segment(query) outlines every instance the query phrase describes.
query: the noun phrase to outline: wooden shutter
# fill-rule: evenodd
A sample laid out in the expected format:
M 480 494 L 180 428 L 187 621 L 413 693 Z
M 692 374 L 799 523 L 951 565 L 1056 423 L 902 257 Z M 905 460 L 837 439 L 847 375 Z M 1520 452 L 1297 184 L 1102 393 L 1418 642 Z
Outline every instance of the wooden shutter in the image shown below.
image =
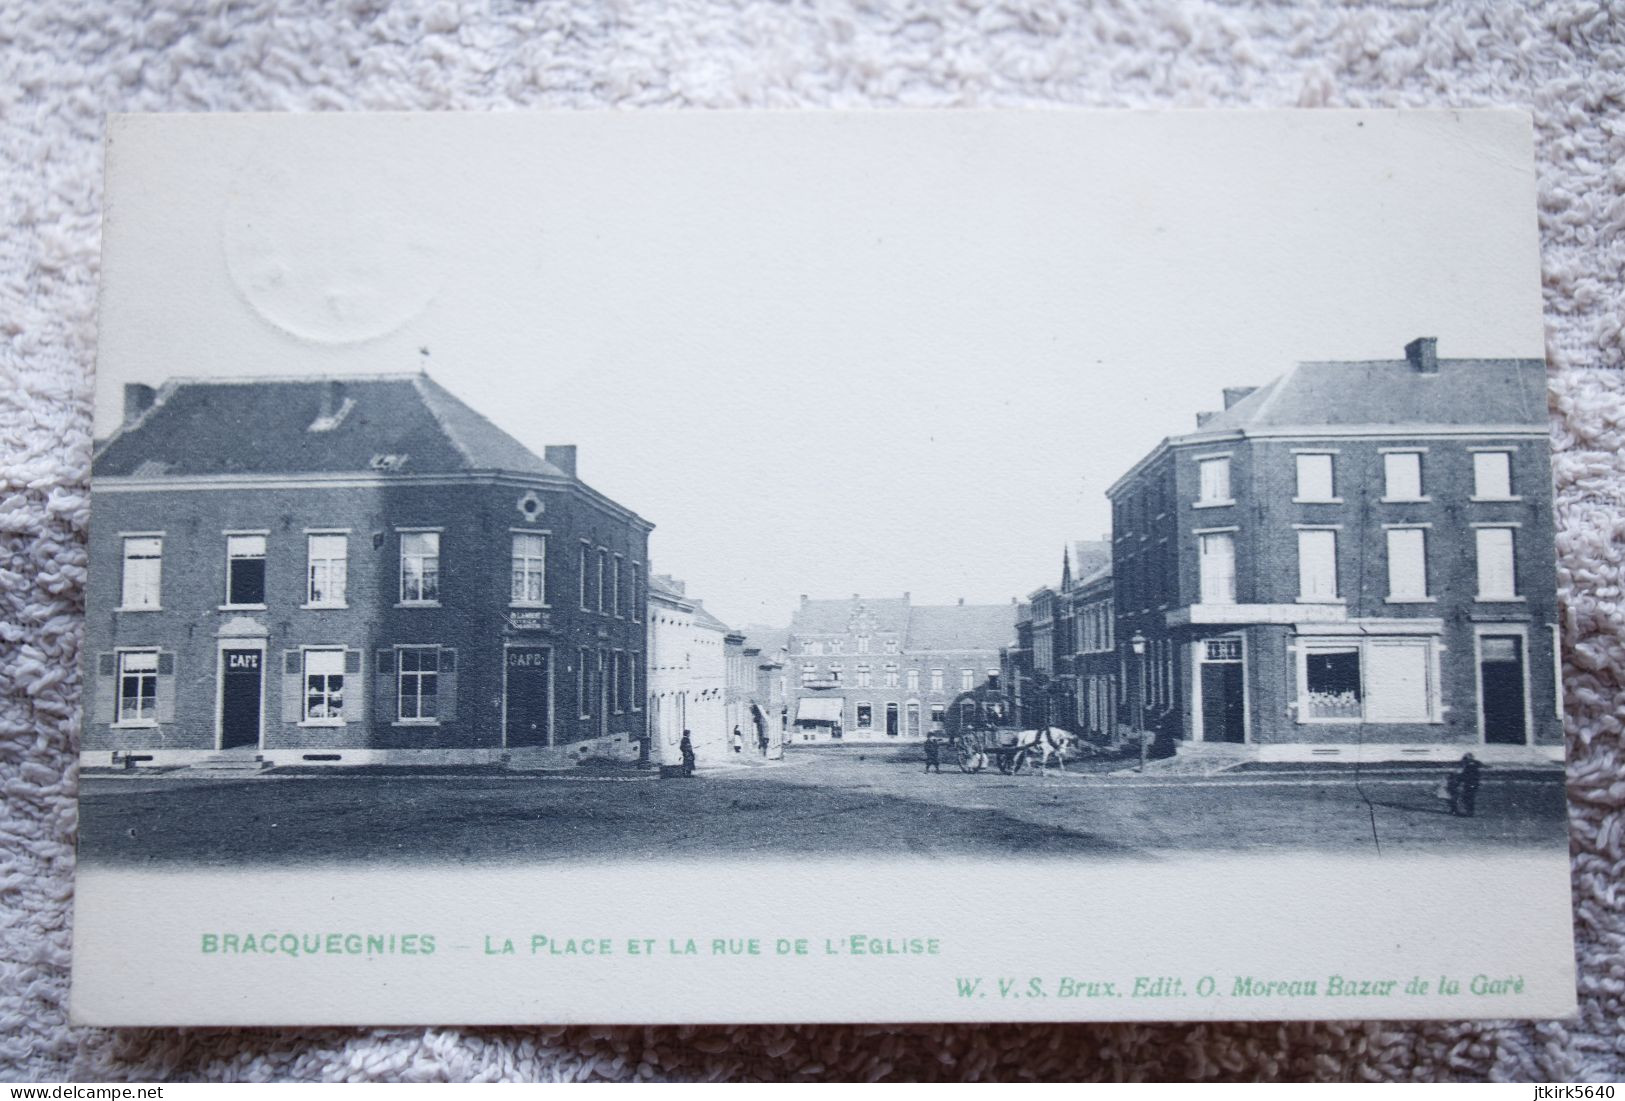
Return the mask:
M 160 650 L 157 661 L 156 694 L 156 718 L 159 723 L 171 723 L 175 721 L 176 701 L 175 653 Z
M 281 700 L 281 719 L 286 724 L 297 724 L 302 716 L 302 651 L 295 649 L 284 650 L 284 655 Z
M 347 649 L 345 653 L 345 672 L 343 712 L 344 720 L 348 723 L 360 723 L 366 720 L 366 696 L 362 670 L 362 652 L 358 649 Z
M 374 708 L 379 722 L 394 722 L 397 717 L 395 657 L 392 648 L 377 651 L 377 661 L 374 680 Z
M 451 721 L 457 718 L 458 675 L 457 670 L 457 652 L 453 649 L 442 648 L 439 652 L 440 667 L 438 692 L 439 720 L 444 721 Z
M 100 724 L 112 724 L 116 718 L 117 666 L 116 654 L 112 652 L 102 652 L 97 655 L 97 671 L 94 691 L 93 714 L 93 721 Z

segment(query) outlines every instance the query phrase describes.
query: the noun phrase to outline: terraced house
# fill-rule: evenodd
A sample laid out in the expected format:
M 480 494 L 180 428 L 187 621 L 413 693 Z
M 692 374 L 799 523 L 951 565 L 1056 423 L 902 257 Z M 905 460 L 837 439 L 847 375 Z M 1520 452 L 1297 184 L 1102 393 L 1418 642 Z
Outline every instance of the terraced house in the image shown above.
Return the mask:
M 645 568 L 650 523 L 578 479 L 574 446 L 547 447 L 539 458 L 428 377 L 421 374 L 343 378 L 174 379 L 160 387 L 126 386 L 124 424 L 94 455 L 83 757 L 89 765 L 212 762 L 253 768 L 266 763 L 441 763 L 636 755 L 644 748 Z
M 1559 656 L 1544 363 L 1533 359 L 1439 359 L 1433 339 L 1419 339 L 1390 361 L 1304 363 L 1265 387 L 1226 390 L 1224 410 L 1200 416 L 1196 432 L 1165 439 L 1107 491 L 1113 507 L 1113 586 L 1125 716 L 1138 712 L 1167 748 L 1247 747 L 1262 758 L 1458 758 L 1466 749 L 1499 758 L 1561 757 Z

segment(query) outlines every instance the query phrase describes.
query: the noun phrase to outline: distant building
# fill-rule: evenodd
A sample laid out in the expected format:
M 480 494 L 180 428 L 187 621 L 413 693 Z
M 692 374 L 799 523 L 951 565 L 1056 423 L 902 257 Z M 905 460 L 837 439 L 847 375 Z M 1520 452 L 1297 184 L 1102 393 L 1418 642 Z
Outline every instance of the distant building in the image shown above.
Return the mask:
M 728 711 L 728 640 L 732 632 L 697 600 L 686 595 L 685 583 L 662 573 L 650 578 L 648 589 L 649 642 L 650 654 L 647 703 L 651 761 L 665 769 L 681 765 L 680 745 L 683 732 L 688 731 L 699 766 L 721 762 L 730 753 Z
M 1099 691 L 1101 676 L 1115 676 L 1115 670 L 1102 668 L 1095 651 L 1083 648 L 1096 643 L 1094 636 L 1084 637 L 1085 622 L 1093 626 L 1102 612 L 1101 575 L 1108 601 L 1110 590 L 1110 541 L 1078 541 L 1065 549 L 1059 584 L 1041 587 L 1030 594 L 1018 614 L 1015 639 L 1004 655 L 1009 667 L 1004 681 L 1012 715 L 1025 729 L 1057 725 L 1078 732 L 1089 730 L 1108 734 L 1112 727 L 1095 725 L 1099 719 L 1089 713 L 1090 691 Z
M 634 756 L 641 748 L 644 647 L 642 578 L 650 523 L 577 478 L 575 447 L 551 447 L 539 458 L 425 375 L 340 378 L 173 379 L 159 388 L 126 386 L 124 424 L 95 454 L 86 638 L 85 762 L 184 763 L 213 758 L 218 765 L 492 762 L 514 757 Z
M 907 592 L 901 598 L 810 600 L 804 596 L 792 619 L 788 640 L 792 737 L 795 741 L 922 739 L 928 730 L 941 726 L 954 697 L 982 686 L 1000 673 L 1000 649 L 1011 636 L 1016 605 L 913 605 Z
M 1555 574 L 1544 365 L 1540 360 L 1439 359 L 1431 338 L 1408 344 L 1404 359 L 1302 364 L 1266 387 L 1226 390 L 1224 411 L 1200 416 L 1196 432 L 1166 439 L 1107 491 L 1112 503 L 1117 657 L 1125 675 L 1124 718 L 1139 710 L 1165 747 L 1252 746 L 1264 757 L 1453 757 L 1468 749 L 1557 756 L 1562 748 Z M 1132 654 L 1135 635 L 1144 641 L 1143 659 Z

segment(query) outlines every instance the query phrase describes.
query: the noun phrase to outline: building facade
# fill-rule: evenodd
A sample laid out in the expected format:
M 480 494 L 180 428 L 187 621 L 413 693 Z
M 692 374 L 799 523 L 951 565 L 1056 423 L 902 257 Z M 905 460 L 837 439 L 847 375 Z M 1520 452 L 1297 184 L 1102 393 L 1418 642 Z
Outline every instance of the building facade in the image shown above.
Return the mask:
M 668 772 L 682 764 L 681 739 L 686 730 L 700 767 L 719 763 L 729 755 L 728 665 L 730 629 L 705 609 L 702 602 L 687 595 L 684 582 L 661 573 L 650 578 L 648 611 L 650 656 L 647 707 L 652 761 Z
M 424 375 L 330 379 L 171 380 L 161 388 L 127 386 L 125 422 L 94 456 L 83 753 L 86 764 L 181 763 L 222 756 L 271 763 L 484 763 L 521 758 L 633 757 L 640 750 L 645 636 L 641 582 L 651 524 L 577 478 L 574 447 L 551 447 L 539 458 Z
M 1264 758 L 1452 758 L 1469 749 L 1512 758 L 1561 755 L 1560 679 L 1544 364 L 1538 360 L 1440 360 L 1431 339 L 1409 344 L 1404 359 L 1349 363 L 1305 363 L 1265 387 L 1226 390 L 1224 411 L 1200 416 L 1196 433 L 1168 438 L 1111 487 L 1116 640 L 1129 721 L 1143 723 L 1166 749 L 1227 745 L 1252 746 Z
M 787 649 L 792 740 L 797 742 L 918 740 L 944 724 L 949 706 L 960 693 L 972 691 L 1000 674 L 1000 650 L 1012 633 L 1017 605 L 915 605 L 907 592 L 900 598 L 833 600 L 801 600 L 790 626 Z

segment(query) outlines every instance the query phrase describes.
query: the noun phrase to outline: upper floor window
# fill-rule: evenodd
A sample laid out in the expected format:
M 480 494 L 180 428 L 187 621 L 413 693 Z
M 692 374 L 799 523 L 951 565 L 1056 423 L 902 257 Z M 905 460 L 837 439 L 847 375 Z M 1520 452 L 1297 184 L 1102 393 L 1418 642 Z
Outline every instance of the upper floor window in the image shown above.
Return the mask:
M 1200 602 L 1206 604 L 1232 604 L 1236 599 L 1234 538 L 1230 532 L 1203 534 L 1199 536 Z
M 1510 527 L 1483 527 L 1476 530 L 1478 600 L 1516 600 L 1514 529 Z
M 1336 531 L 1318 529 L 1298 531 L 1300 600 L 1313 601 L 1331 601 L 1337 599 Z
M 1424 600 L 1428 599 L 1425 554 L 1426 532 L 1422 527 L 1410 528 L 1392 528 L 1387 531 L 1388 572 L 1389 600 Z
M 889 688 L 894 688 L 898 687 L 899 681 L 899 673 L 895 664 L 890 664 L 886 667 L 885 674 L 885 685 Z
M 1389 452 L 1384 455 L 1384 498 L 1388 500 L 1419 500 L 1423 498 L 1421 467 L 1421 452 Z
M 820 642 L 813 640 L 807 640 L 803 642 L 802 653 L 809 655 L 821 655 L 823 648 Z
M 863 688 L 867 688 L 871 686 L 871 670 L 869 664 L 860 664 L 856 667 L 857 679 L 857 686 Z
M 347 599 L 347 535 L 333 533 L 309 534 L 307 541 L 307 604 L 318 607 L 344 607 Z
M 227 536 L 227 589 L 226 604 L 234 606 L 264 606 L 265 600 L 266 537 L 262 534 L 242 534 Z
M 884 641 L 884 651 L 888 654 L 896 654 L 899 649 L 898 639 L 889 638 Z
M 909 691 L 918 691 L 920 687 L 920 674 L 918 670 L 912 669 L 907 672 L 907 687 Z
M 1474 498 L 1479 499 L 1509 499 L 1513 497 L 1510 474 L 1510 453 L 1502 451 L 1481 451 L 1473 453 L 1474 469 Z
M 440 533 L 431 531 L 401 532 L 400 557 L 400 599 L 402 603 L 436 603 L 439 599 L 440 563 Z
M 589 610 L 589 568 L 588 561 L 590 550 L 588 544 L 582 543 L 578 548 L 578 605 L 583 610 Z
M 612 607 L 615 617 L 624 617 L 623 590 L 623 583 L 622 576 L 624 568 L 624 560 L 620 555 L 616 555 L 613 562 L 612 583 Z
M 161 536 L 135 536 L 124 538 L 121 607 L 128 609 L 155 609 L 160 607 L 160 590 L 163 540 Z
M 843 676 L 843 666 L 838 663 L 830 663 L 828 671 L 829 680 L 838 684 L 842 682 Z
M 511 602 L 518 604 L 532 604 L 541 605 L 546 603 L 545 569 L 546 561 L 546 536 L 535 533 L 514 533 L 512 538 L 511 559 Z
M 935 669 L 931 671 L 931 690 L 940 692 L 944 690 L 944 679 L 945 671 L 940 669 Z
M 1322 502 L 1335 500 L 1333 466 L 1333 455 L 1326 453 L 1301 453 L 1296 455 L 1296 499 L 1301 501 Z
M 608 579 L 609 567 L 609 551 L 604 548 L 599 548 L 597 562 L 597 611 L 602 614 L 607 614 L 609 609 L 608 603 L 609 599 Z
M 632 565 L 629 577 L 630 585 L 630 612 L 633 622 L 641 622 L 643 611 L 642 579 L 643 569 L 642 563 L 634 561 Z M 637 706 L 637 697 L 634 697 L 634 706 Z
M 1230 460 L 1227 456 L 1201 460 L 1198 465 L 1200 480 L 1198 504 L 1210 504 L 1229 503 L 1232 499 L 1231 493 Z
M 856 652 L 860 654 L 866 654 L 870 652 L 870 638 L 866 635 L 859 635 L 856 640 Z
M 960 681 L 960 691 L 969 691 L 973 689 L 974 685 L 974 671 L 967 669 L 961 670 Z
M 844 651 L 844 640 L 838 639 L 829 640 L 828 647 L 828 652 L 832 655 L 841 655 Z

